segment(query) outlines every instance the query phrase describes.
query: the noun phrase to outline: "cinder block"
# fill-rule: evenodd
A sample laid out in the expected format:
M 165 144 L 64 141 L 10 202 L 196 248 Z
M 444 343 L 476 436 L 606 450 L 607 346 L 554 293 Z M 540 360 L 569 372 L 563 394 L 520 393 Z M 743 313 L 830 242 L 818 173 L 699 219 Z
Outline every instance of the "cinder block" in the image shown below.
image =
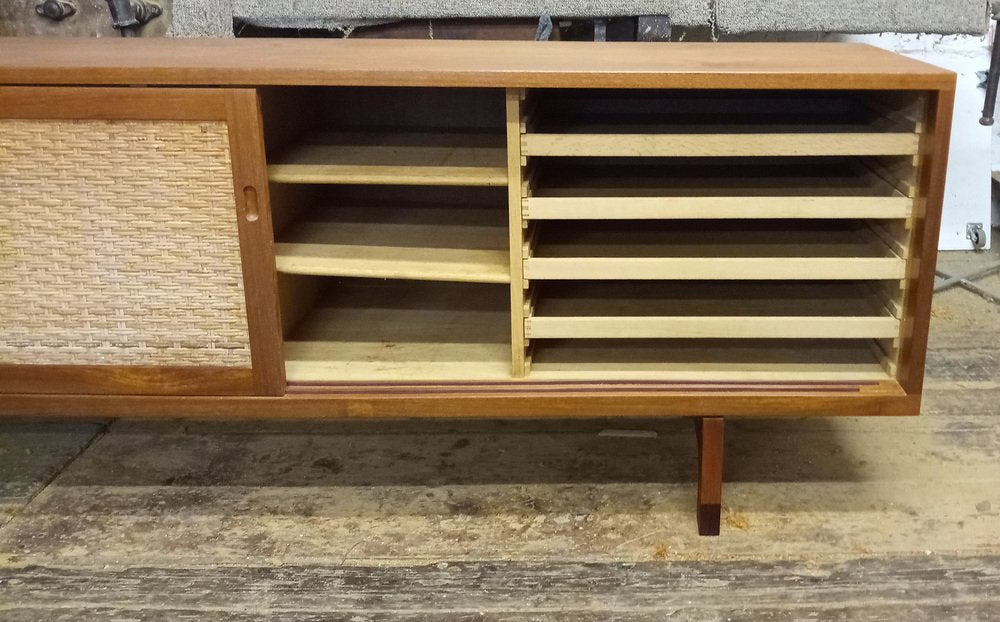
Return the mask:
M 875 32 L 983 33 L 987 27 L 987 3 L 982 0 L 844 0 L 837 2 L 814 0 L 632 0 L 617 2 L 613 0 L 566 0 L 554 3 L 541 0 L 509 0 L 485 3 L 480 0 L 425 0 L 413 2 L 397 0 L 214 0 L 174 0 L 170 35 L 184 37 L 231 37 L 234 17 L 254 25 L 282 28 L 335 28 L 366 23 L 406 19 L 464 17 L 502 18 L 533 17 L 546 13 L 559 17 L 577 17 L 645 15 L 669 15 L 673 24 L 680 26 L 705 26 L 714 20 L 720 31 L 726 33 L 804 31 L 864 33 Z
M 293 3 L 288 0 L 233 0 L 234 16 L 253 24 L 263 26 L 293 28 L 334 28 L 343 24 L 367 20 L 386 21 L 390 20 L 420 18 L 476 17 L 491 18 L 537 17 L 545 13 L 557 17 L 576 17 L 650 15 L 669 15 L 673 24 L 685 26 L 704 25 L 710 23 L 712 0 L 567 0 L 556 2 L 540 0 L 506 0 L 498 2 L 483 2 L 479 0 L 425 0 L 406 2 L 399 0 L 299 0 Z M 201 0 L 175 0 L 175 4 L 198 3 Z
M 172 22 L 167 34 L 176 37 L 233 37 L 233 3 L 229 0 L 174 0 L 172 7 Z
M 987 29 L 987 3 L 983 0 L 841 0 L 835 3 L 828 0 L 717 0 L 717 26 L 721 32 L 729 33 L 797 31 L 824 31 L 858 33 L 891 32 L 921 33 L 958 33 L 981 34 Z

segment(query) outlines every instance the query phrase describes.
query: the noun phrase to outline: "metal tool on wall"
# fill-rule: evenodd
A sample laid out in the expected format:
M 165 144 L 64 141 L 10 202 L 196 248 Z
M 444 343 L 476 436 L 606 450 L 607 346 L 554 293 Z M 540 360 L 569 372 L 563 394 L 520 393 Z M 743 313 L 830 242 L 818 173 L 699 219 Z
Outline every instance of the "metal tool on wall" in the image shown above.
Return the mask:
M 156 4 L 142 0 L 107 0 L 114 26 L 123 37 L 134 37 L 138 35 L 138 29 L 143 25 L 162 14 L 162 8 Z
M 995 28 L 990 67 L 986 82 L 986 93 L 983 113 L 979 123 L 988 126 L 993 126 L 998 89 L 1000 82 L 1000 27 Z M 1000 3 L 994 2 L 991 6 L 991 20 L 997 21 L 1000 10 Z
M 106 0 L 113 27 L 124 37 L 138 36 L 141 27 L 164 14 L 164 9 L 160 4 L 143 0 Z M 44 0 L 34 6 L 34 12 L 39 16 L 52 22 L 70 25 L 76 20 L 69 18 L 89 17 L 89 21 L 102 18 L 94 12 L 97 7 L 87 3 L 81 8 L 76 0 Z

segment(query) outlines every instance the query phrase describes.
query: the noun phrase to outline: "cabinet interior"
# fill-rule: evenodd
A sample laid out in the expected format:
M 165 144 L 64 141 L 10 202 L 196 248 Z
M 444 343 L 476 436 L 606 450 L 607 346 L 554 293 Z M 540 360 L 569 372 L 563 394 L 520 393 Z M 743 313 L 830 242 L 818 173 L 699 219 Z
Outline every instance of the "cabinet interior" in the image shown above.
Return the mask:
M 626 380 L 752 382 L 867 382 L 894 379 L 900 360 L 915 221 L 922 217 L 918 192 L 925 99 L 921 93 L 868 91 L 665 91 L 295 87 L 261 91 L 288 383 Z

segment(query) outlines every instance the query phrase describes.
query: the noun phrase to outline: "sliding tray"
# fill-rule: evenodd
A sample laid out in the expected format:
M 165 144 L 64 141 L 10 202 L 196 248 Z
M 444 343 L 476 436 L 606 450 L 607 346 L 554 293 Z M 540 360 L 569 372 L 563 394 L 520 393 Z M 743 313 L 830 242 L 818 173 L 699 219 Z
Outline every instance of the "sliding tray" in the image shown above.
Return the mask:
M 572 279 L 596 280 L 711 279 L 736 280 L 872 280 L 905 278 L 906 262 L 863 222 L 843 221 L 800 221 L 792 225 L 778 224 L 766 221 L 741 222 L 725 220 L 706 225 L 700 221 L 644 221 L 640 224 L 630 221 L 543 223 L 525 244 L 524 277 L 531 280 Z

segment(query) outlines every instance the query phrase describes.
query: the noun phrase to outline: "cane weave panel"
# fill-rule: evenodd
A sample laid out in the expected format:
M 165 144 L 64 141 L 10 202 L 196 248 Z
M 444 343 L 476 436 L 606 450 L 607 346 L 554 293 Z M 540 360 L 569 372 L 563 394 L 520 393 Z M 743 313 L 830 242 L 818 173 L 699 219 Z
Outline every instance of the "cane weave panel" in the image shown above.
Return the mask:
M 250 351 L 227 125 L 221 122 L 0 120 L 0 364 L 137 365 L 250 367 Z

